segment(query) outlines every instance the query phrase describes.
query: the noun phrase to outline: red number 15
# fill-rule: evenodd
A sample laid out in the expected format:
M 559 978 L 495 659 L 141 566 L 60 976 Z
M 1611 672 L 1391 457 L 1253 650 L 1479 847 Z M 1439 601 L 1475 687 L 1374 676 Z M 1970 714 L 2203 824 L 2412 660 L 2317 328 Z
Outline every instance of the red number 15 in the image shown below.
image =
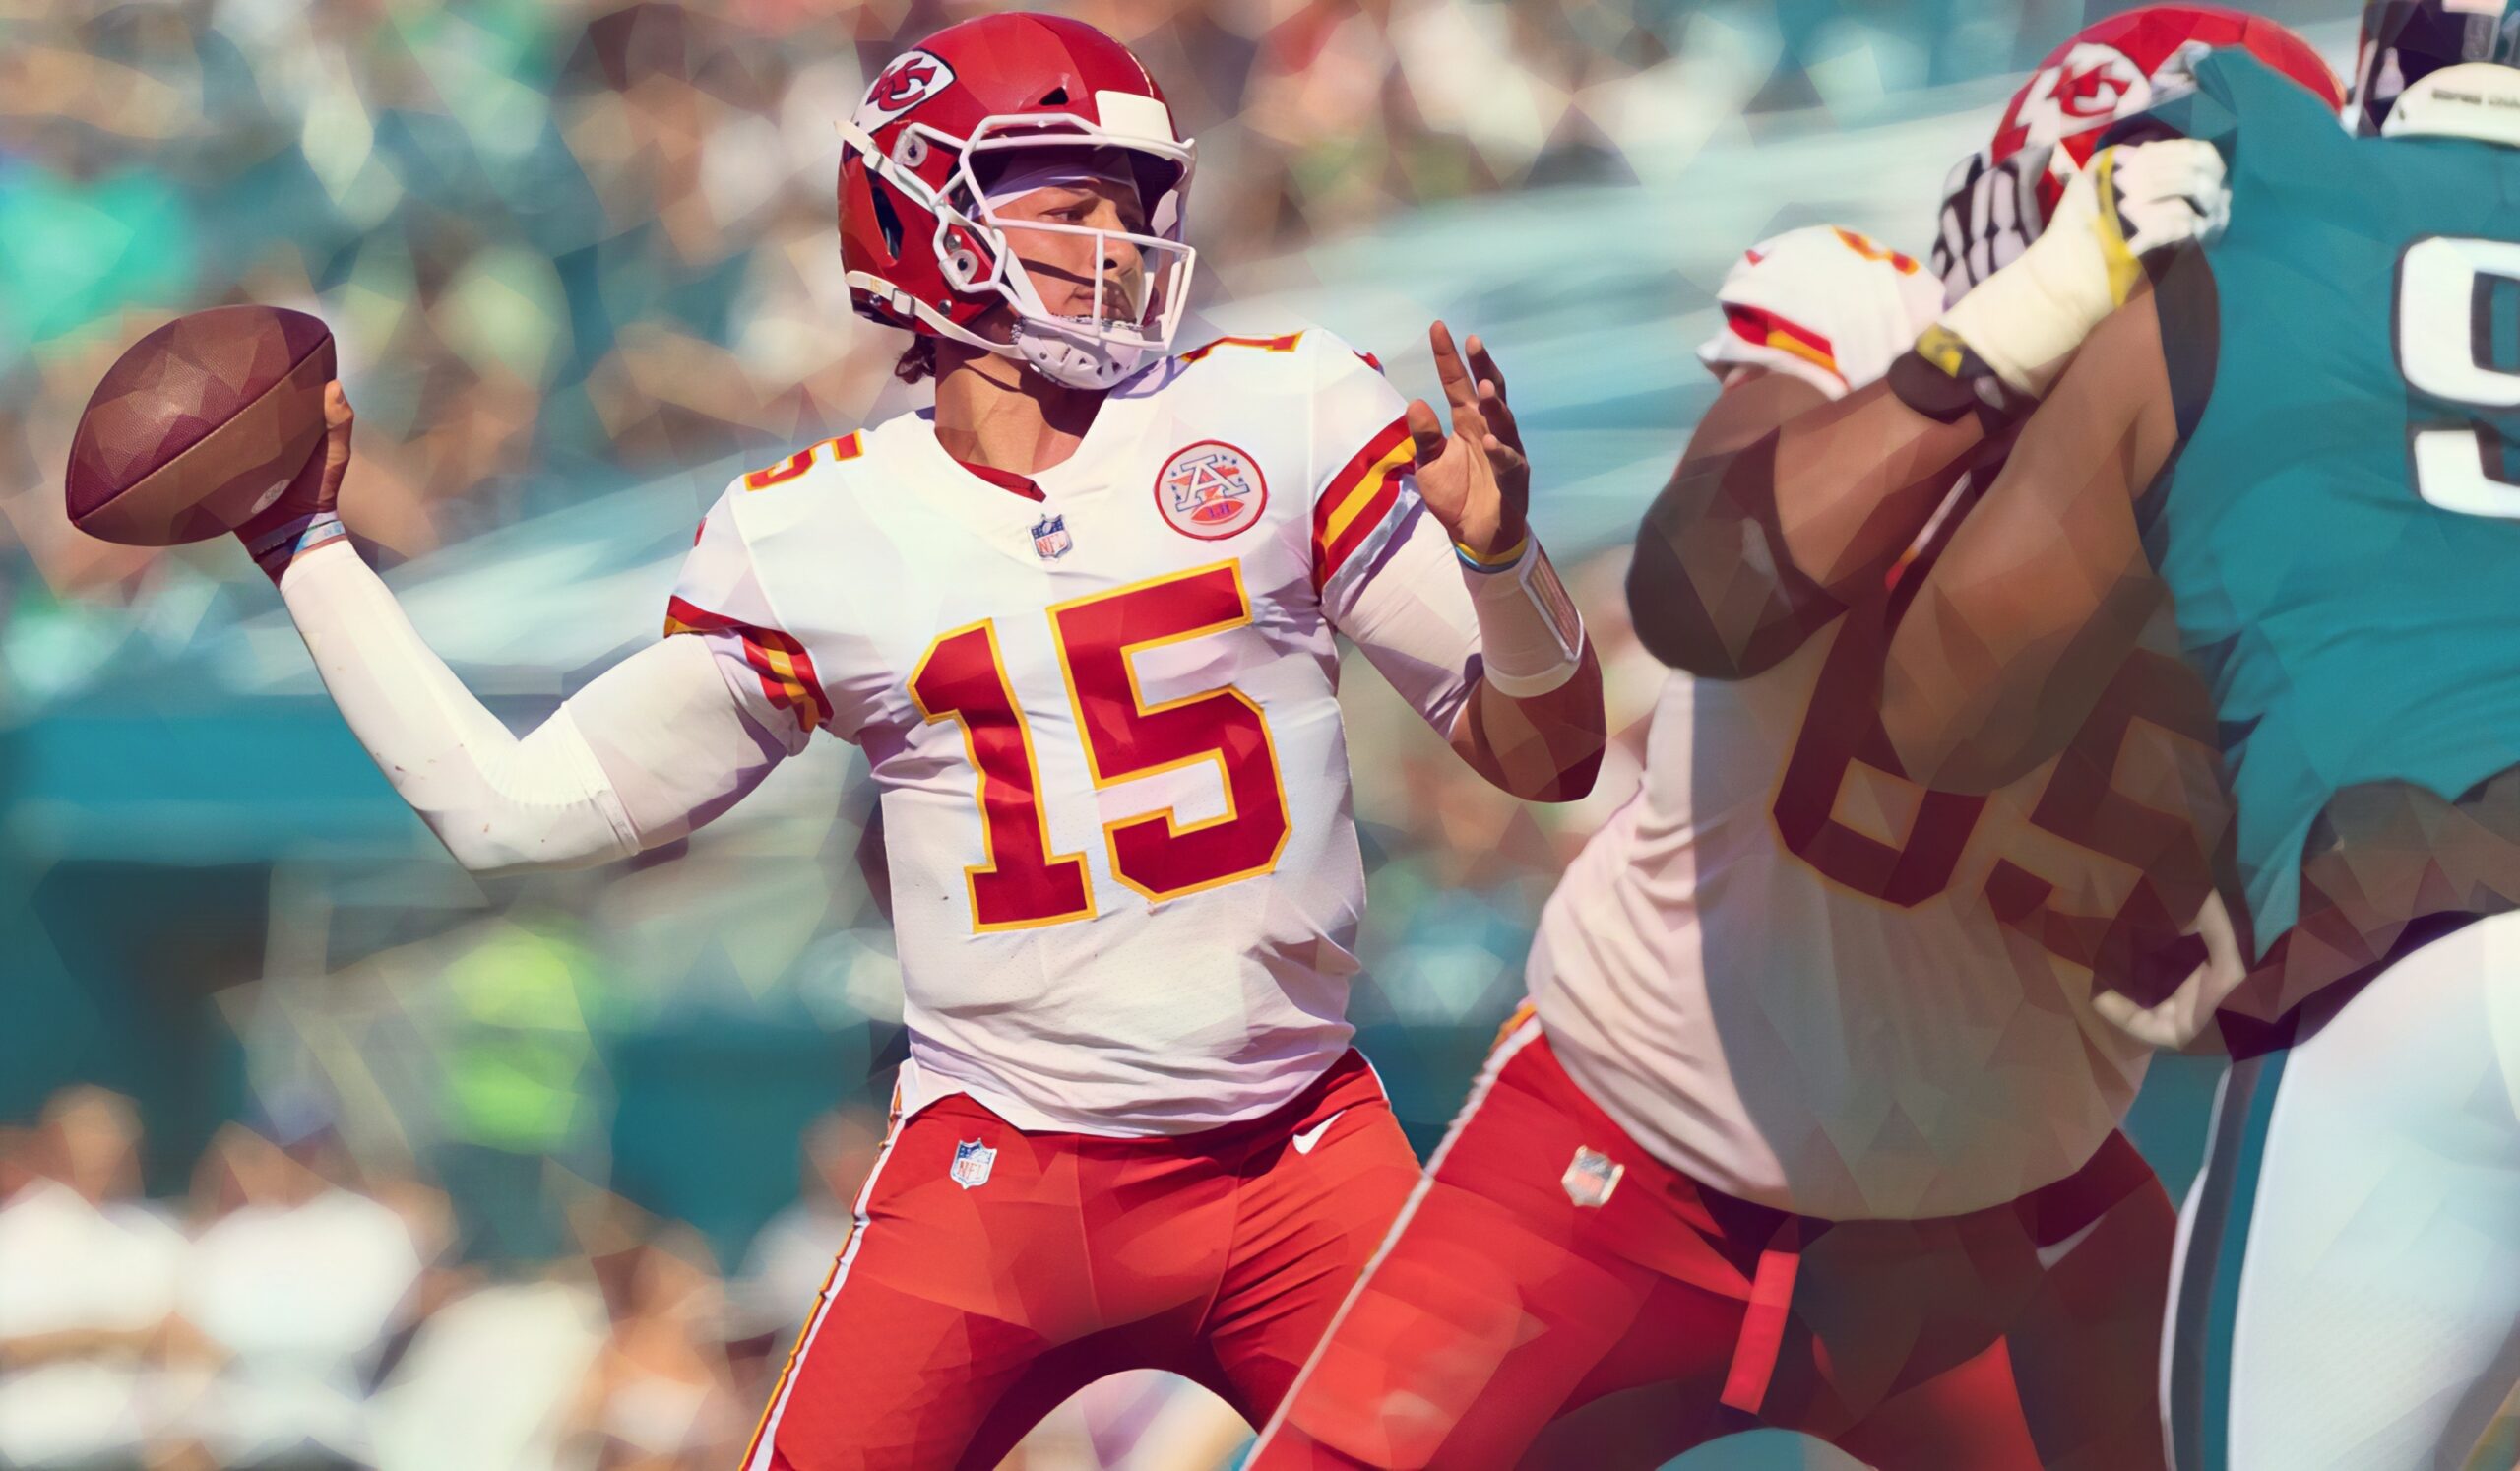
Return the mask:
M 1123 884 L 1156 902 L 1267 872 L 1274 867 L 1289 836 L 1289 817 L 1271 738 L 1259 706 L 1229 684 L 1149 706 L 1140 692 L 1132 658 L 1138 650 L 1228 631 L 1251 621 L 1237 562 L 1227 562 L 1055 605 L 1047 612 L 1095 788 L 1213 761 L 1225 791 L 1226 812 L 1220 817 L 1184 824 L 1168 808 L 1112 821 L 1103 827 L 1112 870 Z M 1004 672 L 991 620 L 948 632 L 929 647 L 909 686 L 925 721 L 957 720 L 977 778 L 987 861 L 966 869 L 976 929 L 1025 927 L 1090 917 L 1096 910 L 1082 854 L 1051 855 L 1031 734 Z

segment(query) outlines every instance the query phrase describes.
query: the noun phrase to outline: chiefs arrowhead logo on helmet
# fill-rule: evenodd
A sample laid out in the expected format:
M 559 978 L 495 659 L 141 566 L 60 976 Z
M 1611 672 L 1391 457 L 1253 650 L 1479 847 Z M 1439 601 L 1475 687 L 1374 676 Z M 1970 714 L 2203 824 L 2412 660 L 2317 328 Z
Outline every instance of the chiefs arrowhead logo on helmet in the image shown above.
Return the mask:
M 870 130 L 898 118 L 950 86 L 956 77 L 952 67 L 939 58 L 915 49 L 897 58 L 878 76 L 853 119 L 857 128 Z
M 1996 147 L 2001 150 L 2053 145 L 2064 137 L 2149 106 L 2153 88 L 2146 72 L 2115 46 L 2077 41 L 2053 64 L 2042 68 L 2020 94 Z
M 844 122 L 838 196 L 843 263 L 854 309 L 870 320 L 1011 357 L 1067 386 L 1106 388 L 1166 352 L 1186 302 L 1196 253 L 1184 238 L 1183 213 L 1196 147 L 1180 135 L 1161 89 L 1126 47 L 1085 23 L 1054 15 L 1002 11 L 966 21 L 933 33 L 879 71 L 851 118 Z M 1126 310 L 1057 314 L 1045 306 L 986 189 L 1017 159 L 1050 159 L 1056 150 L 1100 169 L 1116 169 L 1136 194 L 1144 224 L 1134 231 L 1032 220 L 1020 225 L 1028 242 L 1062 233 L 1096 236 L 1098 252 L 1125 242 L 1144 267 Z
M 2241 46 L 2332 103 L 2341 104 L 2343 94 L 2334 76 L 2312 48 L 2279 23 L 2210 6 L 2159 5 L 2122 13 L 2092 25 L 2049 54 L 2009 104 L 1986 157 L 1996 163 L 2025 149 L 2056 148 L 2051 166 L 2063 174 L 2081 168 L 2096 149 L 2107 125 L 2145 111 L 2173 93 L 2195 56 L 2219 46 Z
M 2335 106 L 2343 103 L 2338 81 L 2314 49 L 2277 22 L 2215 7 L 2169 3 L 2120 13 L 2086 28 L 2050 53 L 2010 101 L 1988 146 L 1954 167 L 1938 215 L 1932 264 L 1953 300 L 2019 254 L 2041 232 L 2072 176 L 2086 166 L 2114 124 L 2137 116 L 2193 85 L 2193 60 L 2216 47 L 2239 46 Z

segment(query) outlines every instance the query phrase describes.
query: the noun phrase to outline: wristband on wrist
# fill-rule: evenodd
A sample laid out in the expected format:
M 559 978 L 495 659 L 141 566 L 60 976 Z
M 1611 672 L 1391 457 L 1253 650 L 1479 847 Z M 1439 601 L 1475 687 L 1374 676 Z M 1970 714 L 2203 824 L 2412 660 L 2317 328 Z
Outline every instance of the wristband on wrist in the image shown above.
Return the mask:
M 1954 423 L 1966 415 L 1976 414 L 1984 432 L 1992 435 L 2021 418 L 2037 407 L 2037 400 L 2014 391 L 1957 336 L 1938 325 L 1926 328 L 1912 351 L 1895 359 L 1886 377 L 1892 394 L 1913 411 L 1943 423 Z
M 248 544 L 249 553 L 257 564 L 276 585 L 297 558 L 318 547 L 347 537 L 346 529 L 337 512 L 329 509 L 294 518 L 270 529 Z
M 1564 684 L 1580 667 L 1586 640 L 1581 618 L 1548 558 L 1526 537 L 1517 546 L 1514 561 L 1498 566 L 1481 566 L 1463 554 L 1465 577 L 1481 635 L 1483 677 L 1499 693 L 1515 700 L 1544 694 Z
M 1457 558 L 1468 572 L 1494 573 L 1510 569 L 1523 559 L 1531 544 L 1530 536 L 1527 532 L 1509 546 L 1498 551 L 1484 554 L 1477 552 L 1457 542 L 1452 544 Z

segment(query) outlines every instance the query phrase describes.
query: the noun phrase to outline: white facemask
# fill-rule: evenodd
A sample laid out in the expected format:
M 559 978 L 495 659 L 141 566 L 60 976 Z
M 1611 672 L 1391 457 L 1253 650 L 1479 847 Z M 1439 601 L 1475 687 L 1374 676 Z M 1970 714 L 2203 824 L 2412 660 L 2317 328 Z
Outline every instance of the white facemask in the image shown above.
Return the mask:
M 1019 306 L 1010 336 L 1016 353 L 1039 373 L 1067 387 L 1105 390 L 1139 370 L 1154 346 L 1137 335 L 1143 302 L 1118 302 L 1116 312 L 1104 298 L 1109 281 L 1098 278 L 1093 311 L 1078 316 L 1049 313 L 1020 257 L 1009 257 L 1007 273 Z M 1134 193 L 1137 183 L 1127 172 L 1097 167 L 1092 157 L 1065 154 L 1018 160 L 991 185 L 982 199 L 982 220 L 1003 234 L 1027 231 L 1095 235 L 1098 254 L 1107 238 L 1128 238 L 1143 251 L 1166 244 L 1133 232 L 1106 231 L 1091 227 L 1006 221 L 997 212 L 1038 190 L 1123 183 Z
M 899 158 L 888 157 L 855 120 L 838 120 L 844 143 L 883 179 L 934 214 L 939 265 L 946 284 L 956 293 L 995 295 L 1016 319 L 1007 341 L 992 341 L 954 320 L 947 303 L 921 301 L 879 277 L 850 274 L 850 285 L 881 292 L 894 311 L 914 317 L 933 334 L 1029 364 L 1055 383 L 1087 389 L 1109 388 L 1167 352 L 1186 304 L 1197 252 L 1182 239 L 1181 210 L 1195 154 L 1189 142 L 1119 133 L 1064 118 L 1049 132 L 1031 114 L 983 118 L 965 139 L 922 132 L 915 124 L 895 143 Z M 1144 269 L 1138 300 L 1121 305 L 1104 299 L 1110 284 L 1098 274 L 1092 312 L 1079 315 L 1052 314 L 1007 241 L 1010 229 L 1091 236 L 1099 260 L 1111 241 L 1125 239 L 1138 250 Z M 998 208 L 1037 188 L 1108 180 L 1137 183 L 1131 172 L 1104 172 L 1095 151 L 1146 156 L 1178 170 L 1168 190 L 1144 204 L 1152 214 L 1144 232 L 1003 219 Z M 952 176 L 943 186 L 930 185 L 914 172 L 927 146 L 950 146 L 961 153 Z M 984 189 L 974 169 L 981 158 L 1004 161 L 1004 172 Z M 985 243 L 987 255 L 951 246 L 956 229 Z

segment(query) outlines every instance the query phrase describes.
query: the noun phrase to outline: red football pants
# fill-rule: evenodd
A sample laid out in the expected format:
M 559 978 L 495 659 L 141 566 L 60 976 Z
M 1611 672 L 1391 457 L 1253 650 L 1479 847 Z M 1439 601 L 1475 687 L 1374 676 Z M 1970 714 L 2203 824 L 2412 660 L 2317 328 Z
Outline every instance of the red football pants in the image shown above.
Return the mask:
M 1814 1434 L 1882 1471 L 2054 1467 L 2140 1471 L 2163 1464 L 2155 1371 L 2175 1213 L 2142 1158 L 2117 1134 L 2077 1175 L 2005 1206 L 1930 1221 L 1827 1222 L 1762 1207 L 1702 1186 L 1638 1148 L 1565 1073 L 1531 1022 L 1501 1047 L 1387 1242 L 1248 1463 L 1249 1468 L 1653 1468 L 1711 1438 L 1767 1425 Z
M 1273 1412 L 1418 1177 L 1417 1162 L 1369 1066 L 1352 1051 L 1293 1101 L 1262 1118 L 1183 1136 L 1122 1139 L 1021 1131 L 967 1096 L 947 1096 L 895 1124 L 857 1202 L 857 1225 L 790 1360 L 744 1460 L 745 1471 L 993 1467 L 1038 1420 L 1088 1382 L 1130 1368 L 1174 1371 L 1213 1389 L 1256 1425 Z

